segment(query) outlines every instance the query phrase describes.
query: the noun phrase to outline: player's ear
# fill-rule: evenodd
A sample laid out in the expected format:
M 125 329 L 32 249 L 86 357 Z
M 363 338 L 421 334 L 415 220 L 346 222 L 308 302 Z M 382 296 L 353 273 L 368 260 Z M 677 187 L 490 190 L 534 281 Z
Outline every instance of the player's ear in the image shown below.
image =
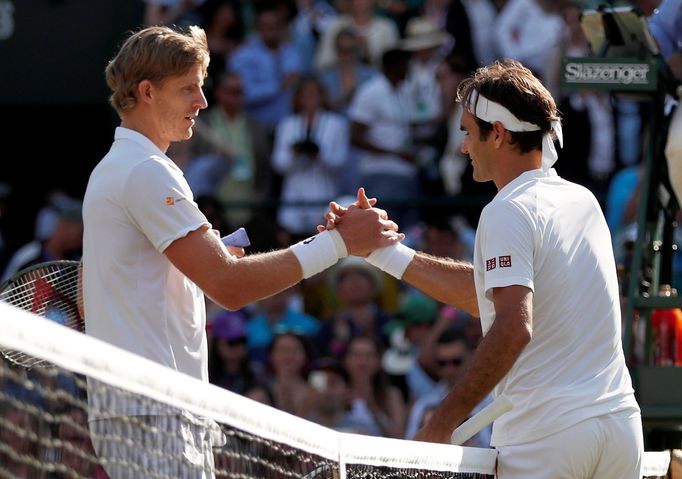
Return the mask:
M 493 124 L 494 144 L 496 148 L 500 148 L 504 142 L 507 130 L 501 122 L 495 121 Z
M 151 102 L 152 99 L 153 85 L 151 81 L 145 79 L 145 80 L 140 81 L 137 87 L 137 91 L 139 100 L 147 103 Z

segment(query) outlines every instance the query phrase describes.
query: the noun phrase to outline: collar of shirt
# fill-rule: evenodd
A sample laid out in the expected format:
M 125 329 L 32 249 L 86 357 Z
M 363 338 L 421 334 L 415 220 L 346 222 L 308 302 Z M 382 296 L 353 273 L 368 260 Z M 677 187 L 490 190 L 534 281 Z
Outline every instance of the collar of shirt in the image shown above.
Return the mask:
M 500 190 L 499 189 L 498 195 L 503 194 L 508 191 L 513 189 L 520 185 L 533 179 L 543 178 L 554 177 L 558 176 L 554 168 L 551 168 L 547 170 L 539 169 L 535 169 L 524 172 L 511 181 Z

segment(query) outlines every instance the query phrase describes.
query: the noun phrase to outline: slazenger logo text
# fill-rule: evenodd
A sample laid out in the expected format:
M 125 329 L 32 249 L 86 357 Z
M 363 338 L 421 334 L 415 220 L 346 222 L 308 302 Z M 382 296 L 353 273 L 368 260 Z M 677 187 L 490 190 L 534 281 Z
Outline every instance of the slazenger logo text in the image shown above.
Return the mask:
M 633 84 L 646 84 L 648 74 L 651 67 L 647 64 L 605 64 L 593 63 L 589 64 L 581 63 L 566 63 L 565 78 L 566 82 L 591 82 L 602 83 Z

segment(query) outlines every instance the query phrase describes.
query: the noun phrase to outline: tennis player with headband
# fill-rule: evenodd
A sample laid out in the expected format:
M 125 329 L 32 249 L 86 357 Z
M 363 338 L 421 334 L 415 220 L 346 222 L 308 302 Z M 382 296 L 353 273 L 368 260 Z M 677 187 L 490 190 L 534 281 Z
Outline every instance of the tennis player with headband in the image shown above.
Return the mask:
M 83 288 L 87 334 L 207 382 L 207 344 L 204 293 L 224 307 L 232 310 L 273 294 L 326 269 L 348 254 L 365 255 L 377 248 L 389 246 L 404 238 L 382 210 L 374 209 L 362 190 L 358 191 L 358 203 L 364 207 L 351 210 L 338 231 L 326 231 L 284 250 L 245 256 L 242 247 L 226 247 L 197 206 L 183 174 L 166 153 L 171 143 L 190 139 L 196 117 L 207 105 L 202 89 L 210 57 L 204 30 L 191 26 L 188 32 L 179 32 L 166 27 L 150 27 L 131 34 L 106 69 L 106 80 L 112 91 L 110 102 L 121 118 L 111 149 L 91 173 L 84 200 Z M 90 425 L 94 446 L 111 479 L 148 476 L 213 478 L 212 442 L 217 438 L 210 422 L 185 412 L 169 413 L 168 409 L 148 401 L 119 399 L 99 383 L 89 381 Z M 122 451 L 126 439 L 136 445 Z
M 366 260 L 441 301 L 480 316 L 484 336 L 462 376 L 414 439 L 448 443 L 452 431 L 489 392 L 509 398 L 513 408 L 494 422 L 491 444 L 498 449 L 499 479 L 558 478 L 639 478 L 643 451 L 641 418 L 622 350 L 619 291 L 610 234 L 598 202 L 588 189 L 560 178 L 552 167 L 557 158 L 553 138 L 562 143 L 561 125 L 554 99 L 536 77 L 518 62 L 506 60 L 481 69 L 459 86 L 458 99 L 465 107 L 460 126 L 466 135 L 461 150 L 471 158 L 476 182 L 493 181 L 499 192 L 482 212 L 476 234 L 474 265 L 418 253 L 401 244 L 371 253 Z M 345 209 L 333 204 L 326 228 L 345 222 Z

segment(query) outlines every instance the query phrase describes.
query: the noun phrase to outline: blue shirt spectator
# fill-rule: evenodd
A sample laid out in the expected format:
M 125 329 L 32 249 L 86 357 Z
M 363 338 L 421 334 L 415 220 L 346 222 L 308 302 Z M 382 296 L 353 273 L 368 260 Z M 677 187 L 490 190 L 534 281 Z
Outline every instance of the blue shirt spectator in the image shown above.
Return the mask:
M 264 8 L 258 14 L 256 21 L 257 32 L 251 35 L 245 44 L 236 50 L 229 61 L 229 68 L 238 74 L 243 82 L 246 109 L 253 117 L 267 127 L 273 129 L 279 121 L 291 112 L 291 102 L 292 88 L 302 70 L 301 56 L 293 44 L 284 40 L 286 31 L 282 13 L 274 7 Z

